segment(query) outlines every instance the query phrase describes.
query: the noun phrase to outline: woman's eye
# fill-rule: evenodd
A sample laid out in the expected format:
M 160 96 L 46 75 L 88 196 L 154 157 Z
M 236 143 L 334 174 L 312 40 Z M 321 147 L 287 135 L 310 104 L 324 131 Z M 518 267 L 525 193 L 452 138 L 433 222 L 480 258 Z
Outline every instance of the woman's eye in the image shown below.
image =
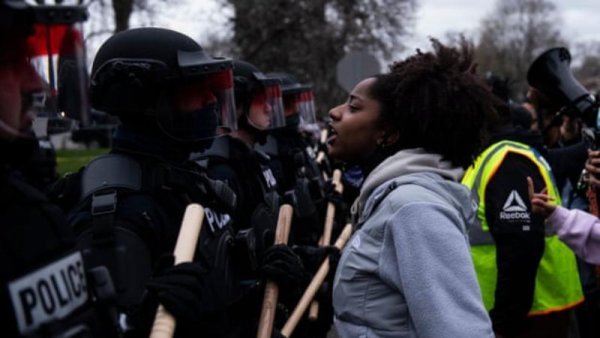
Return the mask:
M 349 111 L 352 112 L 358 111 L 359 109 L 358 107 L 353 105 L 349 105 Z

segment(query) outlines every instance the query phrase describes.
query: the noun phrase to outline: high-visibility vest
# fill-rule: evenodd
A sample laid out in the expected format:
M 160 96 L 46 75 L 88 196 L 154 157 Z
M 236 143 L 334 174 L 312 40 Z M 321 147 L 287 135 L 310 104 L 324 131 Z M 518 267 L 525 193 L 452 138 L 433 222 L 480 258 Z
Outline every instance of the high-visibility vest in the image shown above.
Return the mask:
M 551 168 L 543 157 L 535 150 L 527 145 L 511 141 L 500 141 L 490 146 L 477 158 L 475 162 L 467 171 L 462 181 L 472 192 L 478 203 L 477 216 L 477 223 L 470 228 L 469 235 L 472 255 L 485 307 L 489 311 L 494 307 L 497 278 L 496 249 L 494 241 L 490 233 L 485 210 L 485 193 L 488 183 L 502 163 L 507 154 L 512 153 L 526 157 L 537 166 L 547 188 L 550 197 L 560 204 L 560 196 L 553 178 Z M 545 243 L 545 249 L 537 271 L 533 303 L 528 315 L 539 315 L 567 309 L 576 305 L 583 301 L 583 295 L 574 254 L 571 250 L 546 228 Z

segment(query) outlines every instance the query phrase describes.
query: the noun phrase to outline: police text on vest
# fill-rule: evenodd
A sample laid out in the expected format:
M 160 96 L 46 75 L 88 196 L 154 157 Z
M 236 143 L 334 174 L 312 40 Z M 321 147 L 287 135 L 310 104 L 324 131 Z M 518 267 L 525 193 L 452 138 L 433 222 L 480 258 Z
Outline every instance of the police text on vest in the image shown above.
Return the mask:
M 87 288 L 85 278 L 83 260 L 80 252 L 76 252 L 50 263 L 20 278 L 13 281 L 8 285 L 20 334 L 30 333 L 41 325 L 50 321 L 65 318 L 88 300 Z

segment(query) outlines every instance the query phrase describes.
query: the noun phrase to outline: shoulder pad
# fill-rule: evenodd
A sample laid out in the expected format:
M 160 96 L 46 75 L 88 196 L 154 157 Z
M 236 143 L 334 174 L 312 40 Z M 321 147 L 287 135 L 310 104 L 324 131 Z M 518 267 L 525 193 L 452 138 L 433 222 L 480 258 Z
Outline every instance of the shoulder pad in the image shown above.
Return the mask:
M 208 168 L 208 158 L 191 158 L 192 163 L 194 163 L 205 170 Z
M 210 157 L 218 157 L 226 159 L 230 157 L 230 150 L 229 137 L 217 137 L 212 143 L 211 147 L 202 152 L 196 153 L 191 153 L 190 160 L 194 161 L 198 161 Z
M 261 150 L 257 149 L 255 149 L 256 156 L 261 163 L 266 163 L 266 162 L 270 161 L 270 156 Z
M 271 135 L 268 135 L 266 139 L 266 140 L 265 144 L 256 144 L 254 148 L 257 151 L 261 151 L 271 156 L 275 156 L 279 155 L 279 147 L 276 138 Z
M 142 186 L 142 168 L 138 162 L 126 156 L 115 154 L 109 154 L 98 157 L 91 161 L 83 171 L 81 183 L 82 199 L 101 189 L 108 188 L 124 188 L 134 190 L 141 190 Z
M 210 179 L 209 177 L 203 176 L 206 187 L 229 209 L 234 211 L 237 206 L 237 196 L 233 190 L 225 183 L 223 181 Z

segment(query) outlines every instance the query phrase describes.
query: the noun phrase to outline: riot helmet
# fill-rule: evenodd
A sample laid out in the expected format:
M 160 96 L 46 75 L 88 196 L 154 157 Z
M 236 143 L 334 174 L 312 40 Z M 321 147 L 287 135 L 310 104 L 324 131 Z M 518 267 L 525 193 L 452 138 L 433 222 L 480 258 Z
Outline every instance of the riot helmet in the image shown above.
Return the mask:
M 236 104 L 239 110 L 238 119 L 240 126 L 247 126 L 258 131 L 263 131 L 275 129 L 285 126 L 281 86 L 281 79 L 267 76 L 263 73 L 255 66 L 247 62 L 239 60 L 234 60 L 234 75 Z
M 292 124 L 302 126 L 313 124 L 316 123 L 314 98 L 312 90 L 312 85 L 308 84 L 301 84 L 293 75 L 286 73 L 268 73 L 267 76 L 278 78 L 281 80 L 282 95 L 284 108 L 284 113 L 286 120 L 286 126 Z
M 78 25 L 87 18 L 87 10 L 84 6 L 58 1 L 51 3 L 40 1 L 0 0 L 0 62 L 2 70 L 0 91 L 1 103 L 0 132 L 3 138 L 31 137 L 30 124 L 36 112 L 33 108 L 42 113 L 53 115 L 69 110 L 75 111 L 73 101 L 77 102 L 78 114 L 86 113 L 85 106 L 86 90 L 85 78 L 86 70 L 83 61 L 82 45 Z M 71 90 L 64 86 L 67 82 Z M 11 122 L 7 116 L 11 116 Z
M 235 105 L 233 94 L 232 60 L 213 57 L 206 54 L 199 44 L 186 35 L 171 30 L 159 28 L 139 28 L 118 33 L 107 40 L 100 48 L 93 62 L 91 86 L 91 101 L 94 108 L 118 117 L 123 125 L 131 129 L 155 130 L 177 142 L 188 143 L 201 142 L 213 139 L 218 131 L 224 133 L 236 128 Z

